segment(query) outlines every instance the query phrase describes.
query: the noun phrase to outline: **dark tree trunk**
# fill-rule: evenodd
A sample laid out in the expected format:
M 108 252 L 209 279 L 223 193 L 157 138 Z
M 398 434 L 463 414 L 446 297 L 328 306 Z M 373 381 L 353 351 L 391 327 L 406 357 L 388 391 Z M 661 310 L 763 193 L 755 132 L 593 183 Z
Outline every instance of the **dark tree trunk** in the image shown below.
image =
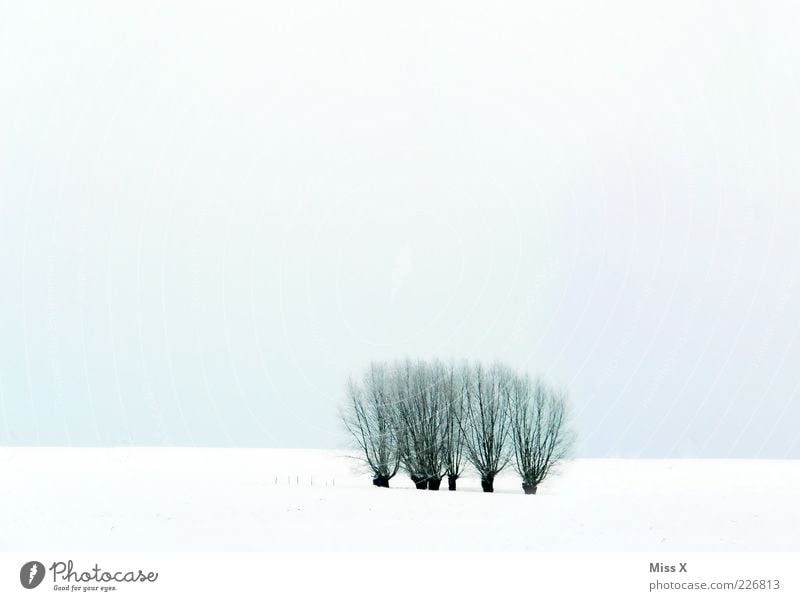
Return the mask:
M 524 494 L 536 494 L 537 490 L 537 484 L 527 484 L 523 483 L 522 487 L 524 491 Z
M 414 483 L 416 488 L 420 490 L 425 490 L 428 484 L 428 480 L 427 478 L 411 474 L 410 477 Z
M 490 493 L 494 492 L 493 485 L 494 476 L 482 478 L 481 483 L 482 488 L 484 492 Z
M 448 488 L 451 492 L 456 490 L 456 486 L 457 476 L 449 475 L 448 478 Z
M 376 476 L 373 480 L 373 484 L 378 487 L 382 487 L 389 488 L 389 480 L 390 479 L 385 476 Z
M 428 480 L 428 489 L 431 490 L 439 490 L 440 488 L 441 478 L 432 478 Z

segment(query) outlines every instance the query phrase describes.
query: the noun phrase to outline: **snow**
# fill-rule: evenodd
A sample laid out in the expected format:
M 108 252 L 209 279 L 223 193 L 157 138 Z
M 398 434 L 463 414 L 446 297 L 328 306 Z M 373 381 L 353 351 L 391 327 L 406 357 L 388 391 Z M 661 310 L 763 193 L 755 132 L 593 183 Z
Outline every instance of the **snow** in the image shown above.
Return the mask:
M 497 479 L 495 494 L 483 494 L 474 476 L 459 480 L 459 490 L 421 491 L 415 490 L 407 476 L 400 474 L 391 481 L 392 489 L 378 489 L 344 452 L 316 450 L 157 448 L 0 448 L 0 551 L 271 550 L 446 550 L 769 551 L 800 550 L 800 461 L 587 459 L 570 461 L 533 496 L 524 496 L 512 470 Z

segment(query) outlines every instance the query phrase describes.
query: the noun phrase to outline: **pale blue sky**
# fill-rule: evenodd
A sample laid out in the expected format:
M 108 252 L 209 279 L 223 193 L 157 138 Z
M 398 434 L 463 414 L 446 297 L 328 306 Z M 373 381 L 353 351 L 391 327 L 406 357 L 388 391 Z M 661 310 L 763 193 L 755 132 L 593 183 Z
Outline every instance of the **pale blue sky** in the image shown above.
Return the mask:
M 333 447 L 342 443 L 335 412 L 347 376 L 373 359 L 424 356 L 500 359 L 569 388 L 582 455 L 800 457 L 800 281 L 800 90 L 797 12 L 780 3 L 350 2 L 0 2 L 0 445 L 197 445 Z

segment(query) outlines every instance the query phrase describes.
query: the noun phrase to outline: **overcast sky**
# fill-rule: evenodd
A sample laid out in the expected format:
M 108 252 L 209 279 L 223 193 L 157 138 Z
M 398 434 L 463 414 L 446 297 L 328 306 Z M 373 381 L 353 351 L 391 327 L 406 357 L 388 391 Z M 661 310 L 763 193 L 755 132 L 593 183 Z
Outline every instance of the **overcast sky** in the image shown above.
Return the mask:
M 344 441 L 335 416 L 347 377 L 375 359 L 418 357 L 498 359 L 569 388 L 581 456 L 800 457 L 800 52 L 798 15 L 781 3 L 683 2 L 311 2 L 0 2 L 0 445 L 195 445 L 336 447 Z

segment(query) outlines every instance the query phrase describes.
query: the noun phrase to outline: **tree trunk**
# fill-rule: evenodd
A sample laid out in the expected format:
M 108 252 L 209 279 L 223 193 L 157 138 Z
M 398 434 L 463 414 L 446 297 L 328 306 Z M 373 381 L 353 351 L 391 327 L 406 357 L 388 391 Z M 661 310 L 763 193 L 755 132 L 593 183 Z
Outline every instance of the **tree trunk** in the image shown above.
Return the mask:
M 524 491 L 524 494 L 536 494 L 537 490 L 537 484 L 529 484 L 523 483 L 522 487 Z
M 431 490 L 439 490 L 440 488 L 441 478 L 432 478 L 428 480 L 428 489 Z
M 490 493 L 494 492 L 493 485 L 494 476 L 490 477 L 486 477 L 482 478 L 481 483 L 482 488 L 484 492 Z
M 451 492 L 456 490 L 456 486 L 457 476 L 449 475 L 448 478 L 448 488 Z
M 373 485 L 374 485 L 378 487 L 382 487 L 389 488 L 389 480 L 390 479 L 385 476 L 376 476 L 373 480 Z
M 415 485 L 416 489 L 423 490 L 427 489 L 428 482 L 427 478 L 411 474 L 410 477 Z

